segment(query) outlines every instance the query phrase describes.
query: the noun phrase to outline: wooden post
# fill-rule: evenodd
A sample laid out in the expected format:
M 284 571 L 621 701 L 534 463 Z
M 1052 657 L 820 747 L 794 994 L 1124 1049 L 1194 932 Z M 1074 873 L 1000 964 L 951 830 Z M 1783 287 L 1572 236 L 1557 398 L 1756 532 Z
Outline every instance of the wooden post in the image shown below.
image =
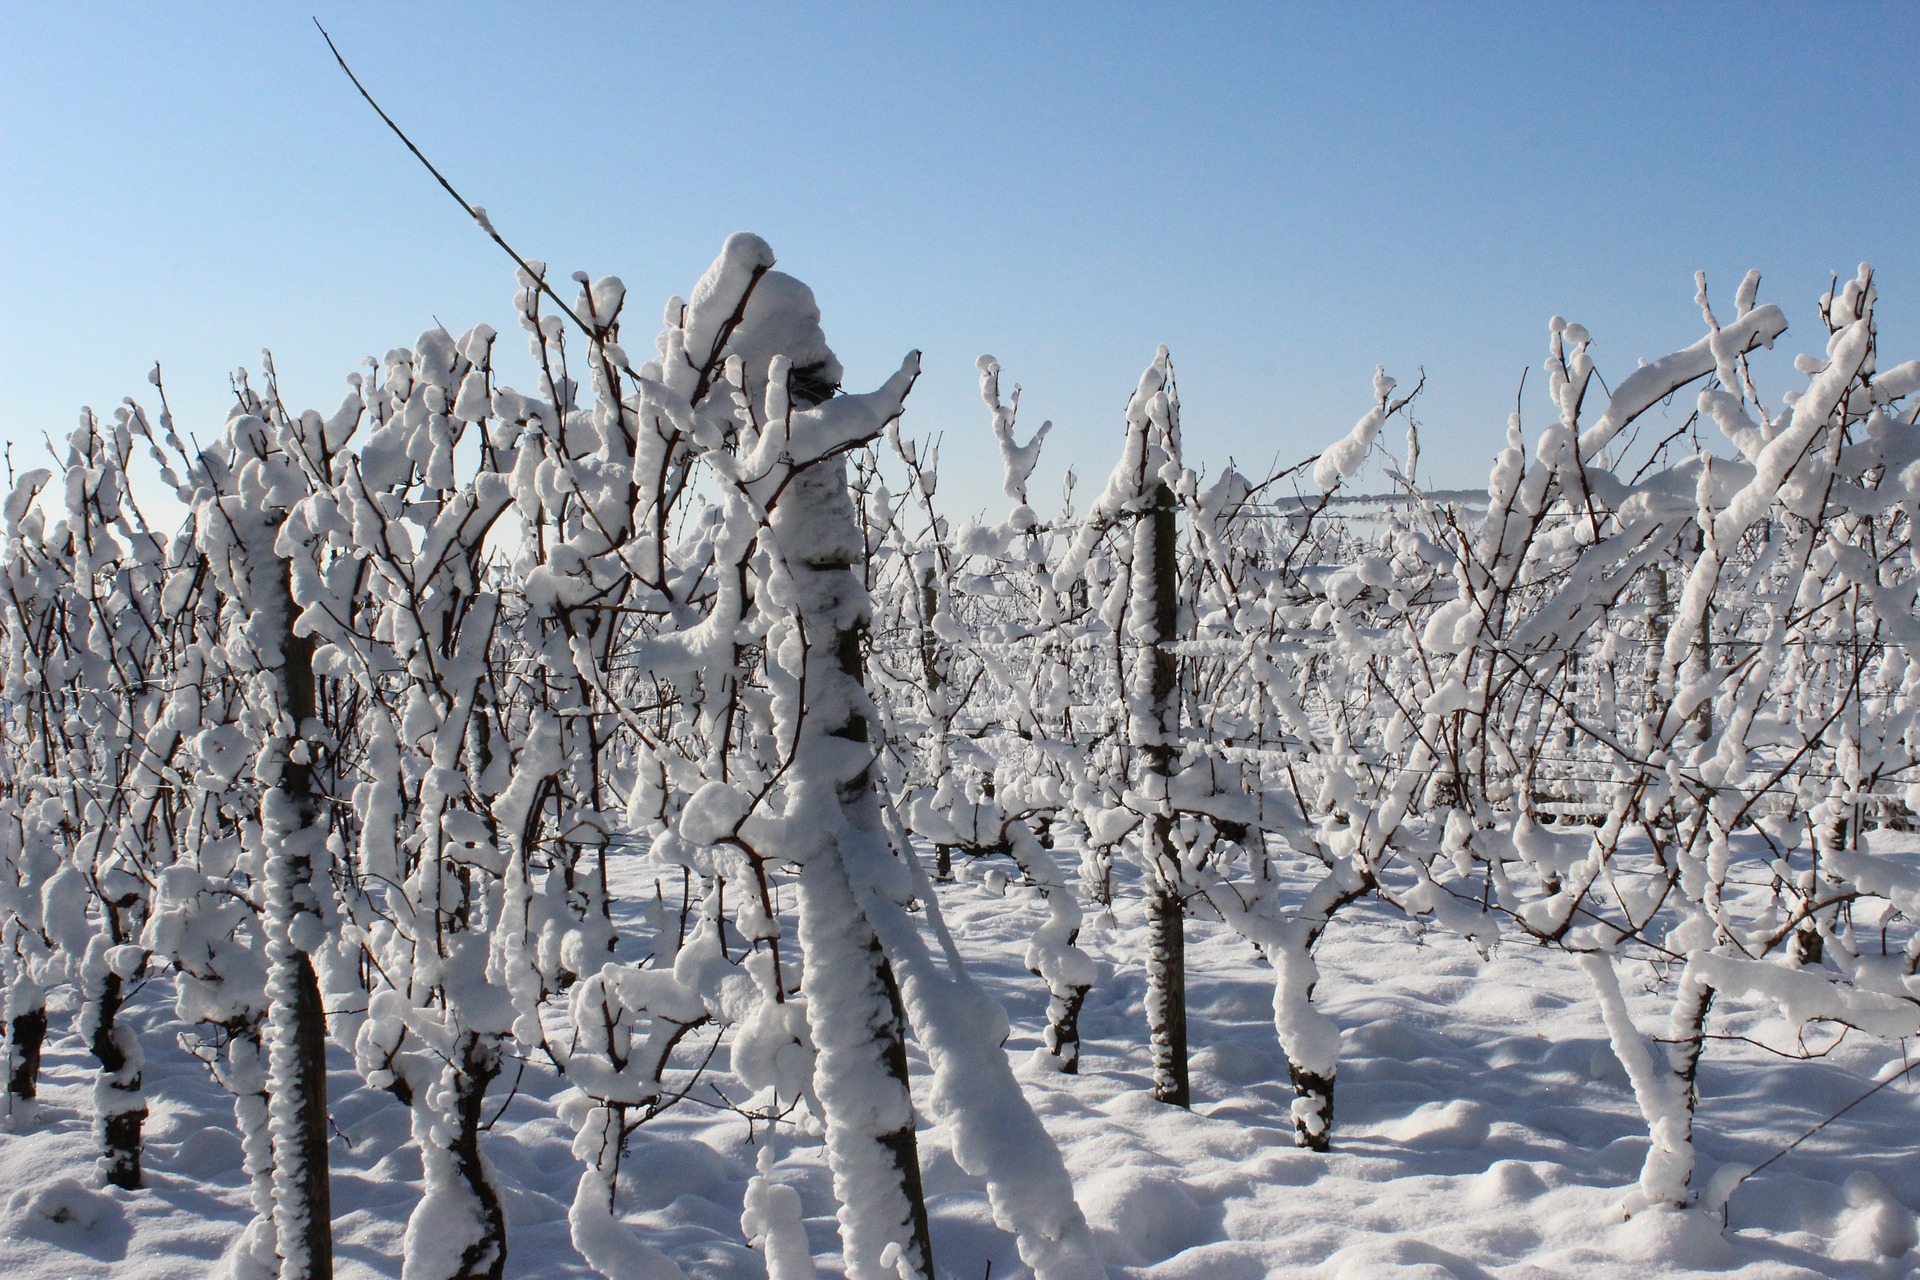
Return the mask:
M 314 880 L 313 849 L 324 848 L 325 825 L 304 730 L 316 717 L 315 640 L 294 634 L 295 606 L 288 563 L 271 550 L 276 521 L 266 525 L 254 550 L 255 589 L 260 606 L 277 609 L 278 666 L 276 676 L 283 720 L 268 743 L 274 781 L 263 797 L 262 826 L 273 835 L 267 878 L 269 1080 L 291 1096 L 274 1097 L 271 1106 L 276 1240 L 282 1261 L 281 1280 L 331 1280 L 333 1269 L 331 1227 L 325 1009 L 308 948 L 297 935 L 321 915 Z
M 1135 563 L 1146 570 L 1146 581 L 1135 582 L 1135 590 L 1151 591 L 1154 626 L 1150 676 L 1151 714 L 1157 730 L 1142 748 L 1145 772 L 1159 782 L 1154 788 L 1163 803 L 1146 819 L 1144 836 L 1150 868 L 1148 903 L 1150 922 L 1147 1005 L 1156 1099 L 1181 1107 L 1190 1106 L 1187 1033 L 1183 903 L 1180 891 L 1179 855 L 1172 838 L 1172 817 L 1165 790 L 1176 764 L 1179 714 L 1177 695 L 1178 662 L 1170 647 L 1178 628 L 1175 498 L 1163 481 L 1154 485 L 1151 506 L 1134 535 L 1147 543 L 1144 557 L 1136 550 Z

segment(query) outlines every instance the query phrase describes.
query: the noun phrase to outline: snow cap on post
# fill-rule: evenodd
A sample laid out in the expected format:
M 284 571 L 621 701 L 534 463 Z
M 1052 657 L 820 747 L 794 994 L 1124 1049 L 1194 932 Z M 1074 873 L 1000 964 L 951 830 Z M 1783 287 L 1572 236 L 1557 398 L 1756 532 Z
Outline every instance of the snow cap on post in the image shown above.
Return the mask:
M 721 349 L 741 315 L 747 298 L 776 261 L 768 242 L 751 233 L 741 232 L 729 237 L 721 252 L 696 285 L 685 314 L 685 338 L 686 370 L 668 371 L 675 384 L 684 371 L 695 377 L 718 363 Z
M 790 360 L 790 390 L 801 407 L 826 400 L 838 388 L 845 370 L 826 342 L 818 304 L 810 287 L 784 272 L 766 271 L 748 299 L 740 323 L 728 343 L 728 352 L 742 358 L 749 404 L 763 404 L 770 361 L 778 354 Z

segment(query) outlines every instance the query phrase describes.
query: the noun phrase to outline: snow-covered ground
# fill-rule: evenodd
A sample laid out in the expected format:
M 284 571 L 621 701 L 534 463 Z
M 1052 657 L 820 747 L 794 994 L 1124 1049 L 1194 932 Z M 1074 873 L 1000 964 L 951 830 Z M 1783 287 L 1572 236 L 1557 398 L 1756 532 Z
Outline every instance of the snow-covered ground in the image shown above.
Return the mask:
M 1009 1046 L 1041 1117 L 1062 1146 L 1113 1276 L 1229 1280 L 1267 1276 L 1632 1279 L 1735 1272 L 1756 1278 L 1914 1275 L 1914 1205 L 1920 1201 L 1913 1135 L 1920 1130 L 1920 1073 L 1892 1083 L 1736 1190 L 1724 1231 L 1717 1215 L 1652 1213 L 1624 1221 L 1616 1209 L 1648 1146 L 1624 1073 L 1609 1051 L 1578 966 L 1561 954 L 1511 944 L 1484 962 L 1465 943 L 1363 905 L 1337 919 L 1321 947 L 1322 1001 L 1344 1030 L 1333 1154 L 1293 1148 L 1285 1067 L 1272 1031 L 1270 974 L 1243 940 L 1202 920 L 1188 927 L 1194 1105 L 1190 1114 L 1152 1101 L 1142 1019 L 1144 915 L 1131 899 L 1082 936 L 1101 971 L 1083 1014 L 1084 1075 L 1065 1077 L 1035 1064 L 1046 994 L 1017 962 L 1041 908 L 1017 886 L 1003 899 L 977 876 L 942 891 L 961 950 L 1014 1016 Z M 175 1044 L 169 991 L 164 980 L 147 985 L 134 1008 L 148 1051 L 147 1189 L 134 1193 L 91 1188 L 90 1058 L 58 1012 L 39 1109 L 0 1134 L 0 1277 L 15 1280 L 108 1276 L 156 1280 L 212 1276 L 247 1218 L 240 1145 L 224 1093 Z M 830 1179 L 816 1135 L 750 1125 L 740 1115 L 692 1099 L 648 1126 L 623 1165 L 623 1215 L 694 1277 L 757 1277 L 765 1272 L 739 1230 L 743 1194 L 761 1144 L 773 1144 L 775 1179 L 797 1188 L 822 1274 L 838 1274 Z M 1788 1062 L 1744 1042 L 1714 1041 L 1701 1076 L 1699 1134 L 1703 1163 L 1756 1165 L 1903 1065 L 1900 1047 L 1853 1037 L 1819 1062 Z M 333 1202 L 340 1277 L 399 1276 L 401 1235 L 419 1194 L 420 1164 L 401 1105 L 361 1086 L 341 1056 L 334 1070 Z M 550 1071 L 531 1066 L 484 1144 L 508 1199 L 510 1277 L 591 1277 L 569 1241 L 566 1213 L 579 1172 Z M 983 1190 L 958 1169 L 941 1126 L 920 1134 L 939 1276 L 962 1280 L 1024 1276 L 1011 1241 L 992 1227 Z M 1643 1028 L 1659 1026 L 1664 1006 L 1650 997 L 1638 1010 Z M 721 1053 L 708 1079 L 734 1097 Z M 1767 1028 L 1749 1018 L 1727 1026 L 1764 1038 Z

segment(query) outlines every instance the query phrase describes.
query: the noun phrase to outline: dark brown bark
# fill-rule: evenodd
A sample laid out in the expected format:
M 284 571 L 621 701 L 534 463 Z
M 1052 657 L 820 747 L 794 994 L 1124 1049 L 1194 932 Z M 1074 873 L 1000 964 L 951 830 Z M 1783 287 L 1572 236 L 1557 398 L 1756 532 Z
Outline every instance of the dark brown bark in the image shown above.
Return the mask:
M 880 1143 L 892 1154 L 910 1210 L 914 1247 L 918 1250 L 921 1275 L 934 1275 L 929 1219 L 918 1158 L 915 1126 L 910 1114 L 905 1127 L 878 1138 Z M 879 1031 L 883 1044 L 883 1056 L 889 1076 L 903 1093 L 910 1097 L 909 1068 L 905 1040 L 905 1013 L 896 978 L 875 937 L 871 946 L 879 980 L 886 990 L 891 1010 L 890 1023 Z
M 326 1051 L 325 1013 L 317 978 L 309 958 L 302 954 L 297 961 L 298 1002 L 296 1008 L 300 1065 L 296 1088 L 301 1101 L 300 1116 L 305 1178 L 303 1191 L 308 1207 L 307 1246 L 312 1280 L 330 1280 L 333 1273 L 329 1154 L 329 1115 L 325 1069 Z
M 1296 1121 L 1296 1145 L 1319 1152 L 1329 1151 L 1334 1115 L 1334 1090 L 1335 1078 L 1333 1074 L 1319 1075 L 1289 1063 L 1291 1079 L 1297 1096 L 1314 1104 L 1319 1124 L 1317 1129 L 1303 1122 Z
M 1049 1016 L 1050 1047 L 1058 1058 L 1061 1072 L 1068 1074 L 1079 1074 L 1078 1068 L 1081 1046 L 1078 1021 L 1089 987 L 1075 986 L 1065 996 L 1057 995 L 1050 1001 Z M 1077 936 L 1068 942 L 1077 940 Z
M 456 1280 L 501 1280 L 508 1250 L 504 1208 L 481 1155 L 480 1140 L 486 1091 L 500 1069 L 498 1048 L 478 1035 L 470 1036 L 457 1082 L 459 1126 L 452 1149 L 456 1169 L 476 1200 L 483 1229 L 481 1238 L 463 1252 Z
M 1150 1031 L 1154 1064 L 1154 1094 L 1158 1100 L 1182 1107 L 1190 1107 L 1191 1097 L 1188 1058 L 1183 908 L 1178 894 L 1156 886 L 1150 893 L 1149 984 Z
M 129 1059 L 121 1042 L 117 1018 L 125 999 L 122 978 L 114 972 L 105 976 L 98 1002 L 97 1019 L 90 1046 L 109 1091 L 139 1095 L 142 1077 L 138 1071 L 127 1074 Z M 107 1111 L 100 1121 L 100 1135 L 106 1181 L 125 1190 L 142 1187 L 141 1149 L 142 1129 L 148 1112 L 144 1104 L 132 1109 Z
M 9 1094 L 16 1100 L 31 1100 L 37 1096 L 37 1082 L 48 1021 L 45 1008 L 39 1008 L 17 1015 L 11 1022 L 9 1036 L 12 1057 L 8 1088 Z
M 1157 870 L 1149 889 L 1148 1011 L 1156 1099 L 1183 1107 L 1190 1105 L 1187 1033 L 1183 903 L 1178 890 L 1179 856 L 1172 840 L 1172 815 L 1162 812 L 1151 815 L 1146 822 L 1147 853 Z M 1171 648 L 1178 629 L 1175 499 L 1170 489 L 1162 482 L 1153 489 L 1148 532 L 1152 551 L 1146 586 L 1152 591 L 1155 639 L 1151 659 L 1152 712 L 1159 730 L 1142 751 L 1147 772 L 1164 780 L 1171 776 L 1177 754 L 1177 660 Z
M 281 969 L 270 986 L 293 994 L 295 1068 L 291 1085 L 296 1101 L 298 1122 L 291 1151 L 275 1141 L 275 1165 L 300 1169 L 297 1196 L 305 1205 L 303 1246 L 308 1262 L 304 1280 L 331 1280 L 333 1273 L 329 1155 L 329 1115 L 326 1074 L 326 1012 L 311 958 L 300 951 L 274 962 Z M 279 675 L 282 705 L 294 731 L 294 739 L 278 744 L 283 756 L 278 788 L 290 805 L 299 832 L 310 832 L 325 822 L 309 751 L 294 750 L 317 715 L 317 686 L 313 663 L 315 639 L 295 634 L 292 623 L 299 610 L 292 597 L 288 563 L 275 556 L 267 562 L 279 580 L 272 585 L 287 623 L 280 634 L 281 660 Z M 313 865 L 304 842 L 294 842 L 284 869 L 293 918 L 318 911 Z M 284 1258 L 289 1241 L 279 1242 Z M 284 1185 L 276 1177 L 277 1195 Z

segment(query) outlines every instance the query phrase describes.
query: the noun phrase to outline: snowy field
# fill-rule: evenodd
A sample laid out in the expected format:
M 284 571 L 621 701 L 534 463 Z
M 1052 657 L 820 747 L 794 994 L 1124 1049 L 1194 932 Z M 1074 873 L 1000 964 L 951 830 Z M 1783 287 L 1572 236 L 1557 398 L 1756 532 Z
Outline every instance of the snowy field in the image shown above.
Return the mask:
M 0 203 L 24 308 L 0 355 L 7 484 L 0 486 L 0 1280 L 1666 1280 L 1673 1277 L 1920 1278 L 1920 347 L 1911 230 L 1915 111 L 1860 85 L 1901 81 L 1888 5 L 1677 24 L 1673 11 L 1354 17 L 1251 5 L 1220 18 L 1006 6 L 838 15 L 814 6 L 525 6 L 466 23 L 336 4 L 225 17 L 1 18 L 22 198 Z M 1592 102 L 1561 71 L 1572 49 L 1615 90 Z M 1872 159 L 1877 200 L 1848 200 L 1847 162 Z M 234 201 L 233 156 L 254 188 L 299 201 Z
M 1232 931 L 1198 920 L 1188 924 L 1195 1105 L 1189 1114 L 1153 1101 L 1142 1024 L 1144 918 L 1137 896 L 1123 891 L 1117 917 L 1093 920 L 1082 942 L 1100 968 L 1082 1018 L 1086 1054 L 1079 1079 L 1034 1065 L 1046 1003 L 1041 985 L 1013 961 L 1043 914 L 1028 892 L 975 875 L 941 890 L 944 908 L 968 962 L 1008 1008 L 1016 1029 L 1008 1046 L 1036 1108 L 1063 1149 L 1112 1276 L 1217 1280 L 1298 1275 L 1337 1280 L 1579 1276 L 1594 1280 L 1732 1273 L 1765 1278 L 1910 1275 L 1920 1175 L 1909 1155 L 1920 1115 L 1920 1075 L 1891 1084 L 1735 1191 L 1725 1232 L 1715 1214 L 1652 1212 L 1624 1222 L 1615 1209 L 1647 1151 L 1645 1129 L 1571 957 L 1515 943 L 1484 963 L 1465 942 L 1365 906 L 1337 920 L 1320 948 L 1324 1005 L 1344 1030 L 1333 1154 L 1296 1150 L 1287 1113 L 1292 1095 L 1271 1022 L 1272 975 Z M 102 1276 L 190 1280 L 211 1275 L 248 1220 L 240 1147 L 226 1095 L 177 1047 L 167 982 L 143 989 L 134 1009 L 148 1052 L 147 1190 L 89 1189 L 91 1059 L 57 1012 L 39 1109 L 0 1134 L 0 1275 L 15 1280 Z M 644 1129 L 623 1166 L 623 1217 L 697 1279 L 764 1275 L 739 1226 L 744 1193 L 761 1146 L 772 1146 L 774 1178 L 797 1189 L 821 1273 L 838 1274 L 831 1181 L 817 1135 L 756 1125 L 710 1104 L 715 1088 L 737 1098 L 722 1052 L 690 1100 Z M 1786 1063 L 1744 1043 L 1714 1042 L 1703 1070 L 1698 1132 L 1704 1163 L 1755 1165 L 1903 1065 L 1899 1046 L 1852 1037 L 1822 1061 Z M 395 1277 L 422 1174 L 403 1106 L 361 1085 L 342 1057 L 334 1065 L 333 1201 L 340 1277 Z M 551 1071 L 532 1065 L 484 1144 L 508 1200 L 510 1277 L 592 1277 L 570 1242 L 566 1214 L 579 1174 Z M 1010 1239 L 993 1228 L 981 1188 L 955 1165 L 941 1125 L 920 1132 L 939 1277 L 963 1280 L 1025 1276 Z M 642 899 L 636 858 L 621 900 Z M 1738 1018 L 1726 1025 L 1764 1039 L 1766 1026 Z M 1665 1006 L 1648 1000 L 1641 1025 L 1657 1026 Z

